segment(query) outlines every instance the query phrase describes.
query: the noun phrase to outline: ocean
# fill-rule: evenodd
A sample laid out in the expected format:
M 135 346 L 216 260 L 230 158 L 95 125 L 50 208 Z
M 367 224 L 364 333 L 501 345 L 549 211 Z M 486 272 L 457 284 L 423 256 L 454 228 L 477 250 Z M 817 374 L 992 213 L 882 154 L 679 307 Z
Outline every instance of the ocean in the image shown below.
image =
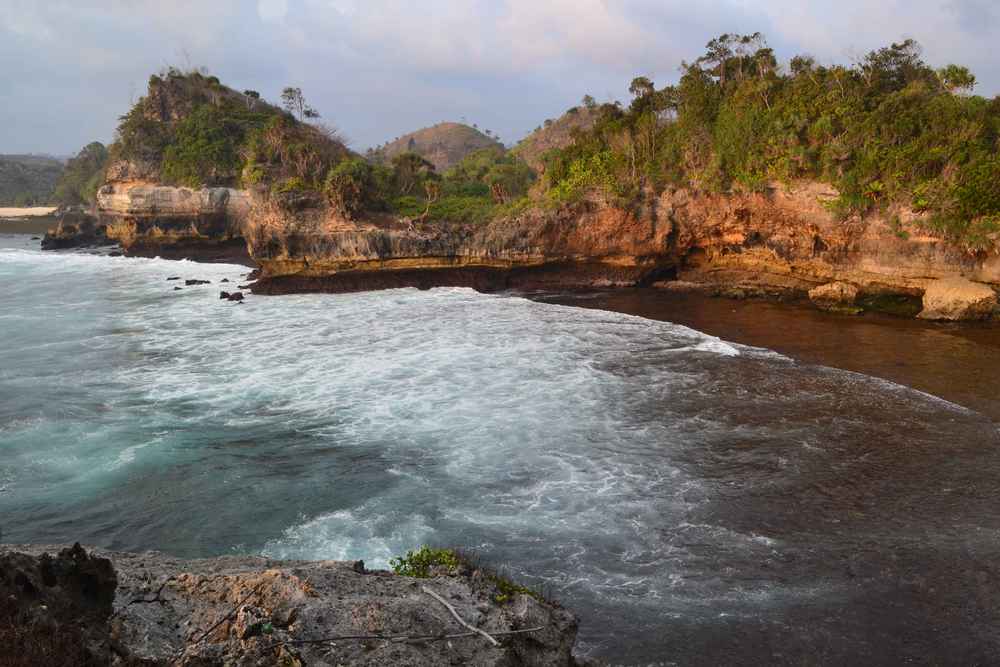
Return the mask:
M 158 550 L 186 558 L 242 553 L 293 559 L 363 559 L 370 569 L 423 544 L 466 548 L 524 584 L 542 589 L 581 617 L 579 653 L 619 664 L 871 664 L 988 662 L 1000 653 L 1000 502 L 1000 437 L 993 420 L 973 410 L 887 380 L 795 360 L 764 348 L 732 343 L 668 321 L 465 289 L 399 290 L 338 295 L 248 296 L 243 305 L 219 300 L 219 290 L 235 291 L 248 270 L 241 266 L 39 251 L 28 236 L 0 236 L 0 528 L 4 543 L 80 543 L 118 550 Z M 184 279 L 210 280 L 208 285 L 184 286 Z

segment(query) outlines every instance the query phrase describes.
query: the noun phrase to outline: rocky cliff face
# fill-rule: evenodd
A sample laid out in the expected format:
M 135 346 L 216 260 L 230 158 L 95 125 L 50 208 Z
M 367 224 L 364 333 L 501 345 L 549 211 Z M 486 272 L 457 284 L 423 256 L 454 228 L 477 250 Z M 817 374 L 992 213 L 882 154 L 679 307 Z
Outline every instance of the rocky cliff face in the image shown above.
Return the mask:
M 1000 256 L 967 253 L 946 241 L 922 232 L 914 213 L 898 209 L 883 215 L 839 221 L 823 205 L 838 195 L 822 184 L 806 183 L 793 188 L 774 188 L 762 194 L 705 195 L 678 189 L 650 198 L 631 211 L 596 200 L 554 211 L 536 210 L 481 226 L 428 224 L 392 220 L 353 222 L 325 213 L 301 217 L 292 223 L 278 209 L 257 217 L 247 240 L 264 276 L 255 290 L 270 293 L 298 291 L 341 291 L 401 286 L 467 285 L 481 289 L 678 285 L 735 295 L 805 296 L 814 289 L 825 306 L 836 305 L 831 295 L 840 295 L 844 306 L 872 307 L 886 302 L 920 311 L 920 298 L 938 281 L 964 276 L 970 283 L 965 293 L 975 306 L 963 309 L 961 289 L 952 286 L 950 308 L 924 308 L 925 318 L 991 318 L 996 302 L 990 286 L 1000 284 Z M 836 289 L 816 289 L 837 282 Z
M 74 239 L 119 242 L 128 254 L 258 262 L 263 274 L 254 291 L 272 294 L 305 291 L 349 291 L 397 287 L 470 286 L 481 290 L 540 289 L 650 285 L 696 289 L 735 296 L 805 297 L 812 292 L 818 306 L 847 313 L 875 307 L 933 319 L 988 319 L 996 316 L 995 286 L 1000 285 L 1000 255 L 968 252 L 922 230 L 918 216 L 908 210 L 837 220 L 823 205 L 838 195 L 827 186 L 809 182 L 756 194 L 709 195 L 678 189 L 647 197 L 630 210 L 596 199 L 556 210 L 538 208 L 484 225 L 428 223 L 379 215 L 357 222 L 336 214 L 322 201 L 302 196 L 259 198 L 247 192 L 225 188 L 185 189 L 131 181 L 109 183 L 99 190 L 96 217 L 71 217 L 46 242 L 50 248 L 68 244 Z
M 6 604 L 0 607 L 0 663 L 7 665 L 256 665 L 440 665 L 445 664 L 570 666 L 577 624 L 571 613 L 522 594 L 502 596 L 489 581 L 470 570 L 458 575 L 417 579 L 366 570 L 361 562 L 282 562 L 248 556 L 186 561 L 157 554 L 87 553 L 78 546 L 46 555 L 46 548 L 20 547 L 0 553 L 0 591 Z M 489 634 L 489 638 L 460 624 L 451 610 L 468 625 Z M 446 601 L 450 610 L 430 593 Z
M 251 208 L 251 197 L 248 192 L 229 188 L 210 188 L 194 189 L 166 186 L 144 181 L 112 181 L 99 188 L 95 210 L 64 215 L 55 231 L 45 236 L 42 246 L 48 249 L 120 243 L 125 254 L 139 256 L 157 256 L 176 259 L 187 258 L 205 261 L 227 261 L 251 263 L 242 234 L 243 225 Z
M 230 188 L 205 188 L 196 190 L 145 183 L 107 183 L 97 193 L 97 216 L 107 227 L 107 235 L 120 243 L 127 254 L 173 258 L 186 257 L 203 260 L 212 259 L 231 261 L 248 259 L 242 234 L 242 227 L 250 208 L 250 197 L 247 192 Z

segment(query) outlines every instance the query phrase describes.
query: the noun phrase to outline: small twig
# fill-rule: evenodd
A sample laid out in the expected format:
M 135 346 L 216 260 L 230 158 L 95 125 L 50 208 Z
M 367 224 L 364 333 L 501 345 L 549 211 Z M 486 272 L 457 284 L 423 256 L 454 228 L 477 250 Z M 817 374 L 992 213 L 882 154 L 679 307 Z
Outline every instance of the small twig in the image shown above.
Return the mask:
M 264 583 L 262 582 L 256 586 L 233 607 L 223 618 L 218 621 L 207 630 L 196 640 L 192 643 L 188 645 L 188 647 L 197 645 L 207 637 L 212 632 L 226 621 L 230 619 L 251 596 L 255 595 Z
M 422 586 L 423 591 L 434 598 L 448 609 L 454 618 L 463 626 L 473 632 L 481 635 L 489 641 L 495 646 L 499 646 L 499 642 L 488 633 L 469 624 L 461 618 L 452 605 L 445 600 L 426 586 Z
M 135 598 L 131 600 L 122 607 L 114 612 L 111 616 L 111 618 L 115 618 L 128 607 L 134 604 L 145 604 L 156 603 L 165 604 L 167 601 L 161 597 L 163 591 L 167 585 L 169 583 L 174 580 L 174 576 L 170 576 L 165 580 L 157 590 L 153 597 L 148 599 L 144 597 Z
M 340 641 L 366 641 L 371 640 L 416 642 L 427 641 L 437 641 L 480 636 L 479 631 L 450 634 L 428 635 L 351 635 L 335 636 L 313 639 L 293 639 L 277 641 L 270 645 L 268 649 L 282 645 L 299 644 L 322 644 Z M 534 632 L 544 629 L 544 625 L 538 627 L 507 631 L 494 632 L 491 636 L 506 636 Z
M 199 638 L 193 642 L 186 645 L 173 657 L 172 664 L 177 664 L 186 651 L 199 644 L 212 632 L 235 614 L 243 604 L 261 588 L 264 582 L 261 582 L 256 586 L 245 596 L 224 616 L 207 630 L 203 632 Z

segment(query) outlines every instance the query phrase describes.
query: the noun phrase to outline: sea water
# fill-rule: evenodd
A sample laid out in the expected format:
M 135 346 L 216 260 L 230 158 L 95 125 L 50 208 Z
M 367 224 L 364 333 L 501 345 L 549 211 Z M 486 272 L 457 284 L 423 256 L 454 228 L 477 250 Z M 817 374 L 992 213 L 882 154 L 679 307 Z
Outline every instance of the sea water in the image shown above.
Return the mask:
M 293 559 L 363 559 L 369 568 L 388 567 L 389 558 L 424 544 L 465 547 L 529 586 L 542 588 L 581 618 L 579 652 L 620 663 L 709 664 L 809 663 L 982 660 L 1000 651 L 997 577 L 1000 552 L 1000 439 L 991 421 L 958 405 L 875 378 L 801 363 L 763 349 L 734 345 L 681 326 L 626 315 L 536 302 L 515 294 L 483 295 L 467 289 L 399 290 L 339 295 L 252 296 L 241 305 L 218 299 L 221 288 L 234 292 L 248 269 L 238 266 L 39 251 L 26 236 L 0 237 L 0 526 L 3 542 L 80 543 L 122 550 L 156 549 L 187 558 L 244 552 Z M 209 279 L 209 285 L 184 286 L 183 279 Z

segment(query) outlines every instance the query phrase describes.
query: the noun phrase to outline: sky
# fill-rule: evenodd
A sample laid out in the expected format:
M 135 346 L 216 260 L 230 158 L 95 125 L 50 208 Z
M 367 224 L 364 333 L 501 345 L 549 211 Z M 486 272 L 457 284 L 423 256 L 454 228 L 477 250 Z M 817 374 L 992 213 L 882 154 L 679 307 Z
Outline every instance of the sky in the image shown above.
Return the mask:
M 197 0 L 0 0 L 0 153 L 44 153 L 69 156 L 91 141 L 111 142 L 118 119 L 145 91 L 149 75 L 170 66 L 204 68 L 235 89 L 253 88 L 275 102 L 284 86 L 301 86 L 307 101 L 359 151 L 442 120 L 464 121 L 496 132 L 506 144 L 516 142 L 546 119 L 556 117 L 589 93 L 599 100 L 628 100 L 627 85 L 635 75 L 649 76 L 659 85 L 676 81 L 681 60 L 696 60 L 708 40 L 725 32 L 763 32 L 782 60 L 806 52 L 824 64 L 852 62 L 870 50 L 910 37 L 923 44 L 925 60 L 936 66 L 953 62 L 969 66 L 978 77 L 977 93 L 988 97 L 1000 93 L 1000 62 L 992 48 L 1000 42 L 1000 4 L 993 0 L 715 0 Z

